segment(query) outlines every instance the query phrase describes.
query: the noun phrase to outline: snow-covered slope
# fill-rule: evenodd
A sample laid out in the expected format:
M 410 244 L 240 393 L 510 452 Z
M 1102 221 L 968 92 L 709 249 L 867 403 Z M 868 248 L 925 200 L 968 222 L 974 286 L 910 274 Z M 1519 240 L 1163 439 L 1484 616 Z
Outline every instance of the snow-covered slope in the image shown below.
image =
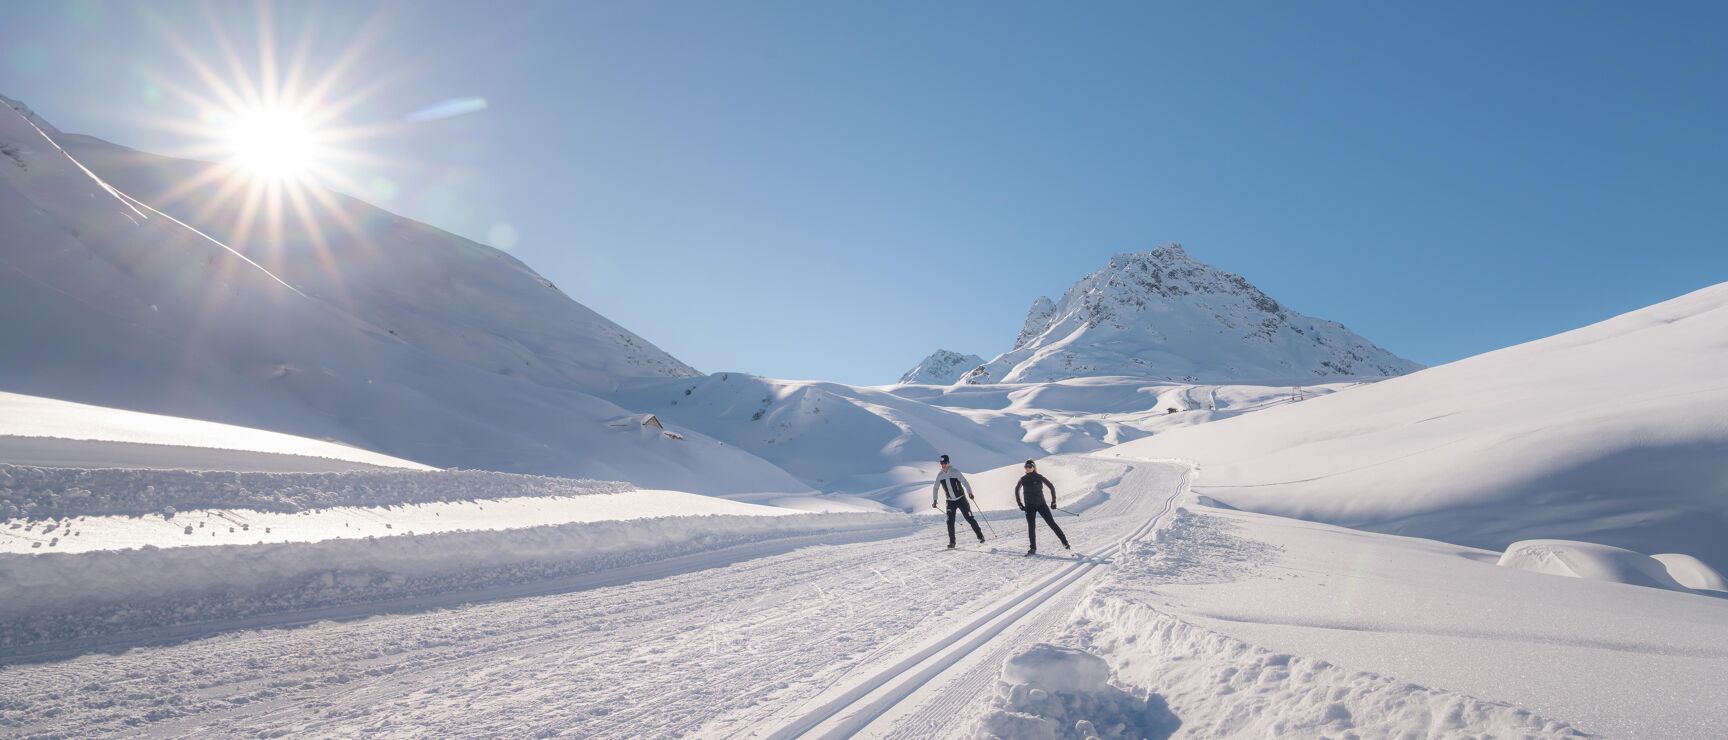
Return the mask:
M 431 469 L 417 463 L 325 441 L 217 423 L 85 405 L 0 391 L 0 464 L 58 467 L 113 467 L 180 468 L 288 472 L 328 471 L 373 468 Z
M 613 378 L 624 376 L 686 377 L 699 373 L 651 343 L 566 296 L 550 282 L 510 255 L 334 192 L 323 193 L 276 224 L 246 218 L 246 198 L 221 192 L 226 181 L 218 165 L 147 154 L 83 135 L 62 135 L 56 139 L 72 156 L 106 182 L 234 248 L 301 291 L 383 330 L 410 346 L 487 372 L 518 376 L 542 385 L 594 392 L 608 389 Z
M 906 384 L 948 385 L 957 382 L 964 374 L 984 363 L 983 359 L 974 354 L 962 354 L 944 349 L 939 349 L 900 377 L 899 383 Z
M 1337 383 L 1308 386 L 1198 386 L 1133 378 L 1087 378 L 1037 384 L 855 387 L 836 383 L 767 379 L 736 372 L 691 379 L 644 379 L 625 381 L 611 398 L 621 405 L 652 411 L 663 420 L 692 428 L 748 451 L 779 466 L 815 489 L 864 495 L 895 506 L 917 509 L 937 471 L 936 456 L 949 453 L 962 471 L 980 471 L 1050 454 L 1094 451 L 1134 439 L 1322 395 L 1357 384 Z
M 1114 452 L 1125 457 L 1190 459 L 1202 465 L 1197 492 L 1236 507 L 1499 550 L 1521 539 L 1562 539 L 1598 543 L 1641 552 L 1692 555 L 1720 571 L 1728 565 L 1728 390 L 1728 286 L 1727 282 L 1573 331 L 1314 400 L 1129 443 Z
M 579 476 L 706 493 L 807 490 L 802 484 L 763 460 L 685 429 L 681 440 L 629 420 L 633 412 L 590 394 L 611 384 L 611 373 L 679 375 L 690 371 L 618 334 L 611 350 L 602 330 L 610 324 L 570 301 L 513 260 L 491 250 L 372 211 L 349 214 L 383 224 L 358 236 L 333 229 L 325 233 L 331 244 L 348 242 L 328 259 L 253 259 L 153 208 L 92 174 L 17 111 L 0 108 L 0 347 L 0 386 L 9 391 L 140 411 L 216 421 L 344 443 L 434 465 Z
M 1421 367 L 1380 348 L 1337 323 L 1305 316 L 1283 306 L 1240 277 L 1191 259 L 1179 245 L 1170 244 L 1148 252 L 1116 254 L 1105 267 L 1081 279 L 1056 302 L 1040 296 L 1034 303 L 1013 348 L 964 376 L 967 383 L 1016 383 L 1048 381 L 1087 376 L 1132 376 L 1170 380 L 1220 382 L 1249 382 L 1334 376 L 1381 377 L 1408 373 Z
M 653 411 L 662 419 L 695 429 L 773 462 L 813 487 L 826 491 L 872 493 L 889 486 L 933 479 L 937 456 L 946 453 L 974 468 L 991 467 L 1043 453 L 1039 448 L 1023 440 L 1023 431 L 1015 418 L 980 419 L 877 389 L 822 382 L 777 380 L 736 373 L 724 373 L 693 379 L 624 381 L 613 399 L 623 405 Z

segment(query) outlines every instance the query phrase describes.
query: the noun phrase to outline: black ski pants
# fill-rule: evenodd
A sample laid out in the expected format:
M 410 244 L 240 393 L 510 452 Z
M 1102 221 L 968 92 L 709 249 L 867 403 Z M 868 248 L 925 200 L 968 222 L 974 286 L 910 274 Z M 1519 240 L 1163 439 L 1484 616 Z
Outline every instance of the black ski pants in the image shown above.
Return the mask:
M 947 503 L 947 526 L 950 546 L 956 545 L 955 516 L 957 511 L 961 513 L 979 540 L 983 541 L 984 537 L 978 523 L 975 519 L 966 498 L 962 497 L 958 499 L 949 499 Z
M 1068 543 L 1063 532 L 1054 520 L 1052 511 L 1048 505 L 1043 503 L 1028 505 L 1025 509 L 1030 545 L 1029 549 L 1036 550 L 1036 517 L 1042 515 L 1043 519 L 1054 532 L 1064 547 L 1068 547 Z

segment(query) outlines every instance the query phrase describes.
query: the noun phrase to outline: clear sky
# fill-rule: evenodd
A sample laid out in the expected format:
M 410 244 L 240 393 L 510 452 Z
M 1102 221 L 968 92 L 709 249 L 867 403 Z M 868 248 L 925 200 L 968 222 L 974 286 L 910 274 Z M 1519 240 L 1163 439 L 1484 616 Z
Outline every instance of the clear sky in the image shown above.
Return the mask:
M 308 69 L 320 77 L 353 52 L 331 95 L 352 102 L 340 122 L 372 133 L 356 143 L 378 161 L 346 165 L 366 197 L 397 212 L 509 250 L 578 299 L 701 369 L 862 383 L 889 382 L 938 346 L 988 356 L 1007 349 L 1034 297 L 1059 292 L 1114 254 L 1180 240 L 1194 257 L 1240 274 L 1295 310 L 1342 322 L 1390 350 L 1432 365 L 1571 328 L 1728 279 L 1728 2 L 1180 3 L 871 2 L 447 2 L 242 5 L 8 2 L 0 26 L 0 93 L 25 101 L 58 127 L 157 152 L 183 151 L 185 135 L 158 122 L 199 112 L 163 84 L 198 85 L 187 58 L 205 58 L 226 76 L 221 37 L 256 75 L 260 16 L 272 19 L 280 54 L 306 36 Z

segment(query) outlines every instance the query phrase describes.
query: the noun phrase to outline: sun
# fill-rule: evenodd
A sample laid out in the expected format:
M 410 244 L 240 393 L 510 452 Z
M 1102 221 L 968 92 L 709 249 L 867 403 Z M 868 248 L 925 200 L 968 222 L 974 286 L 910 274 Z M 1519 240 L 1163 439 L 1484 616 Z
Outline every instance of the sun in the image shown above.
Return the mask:
M 257 179 L 277 183 L 300 183 L 326 165 L 320 132 L 309 116 L 291 108 L 281 107 L 261 107 L 219 116 L 216 122 L 228 163 L 236 169 Z

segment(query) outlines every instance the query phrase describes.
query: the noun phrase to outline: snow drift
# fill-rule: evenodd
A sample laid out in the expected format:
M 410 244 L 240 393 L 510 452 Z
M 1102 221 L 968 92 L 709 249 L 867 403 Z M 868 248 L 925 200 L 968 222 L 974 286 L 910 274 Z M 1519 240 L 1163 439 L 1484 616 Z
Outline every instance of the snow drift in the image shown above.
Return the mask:
M 1720 535 L 1728 521 L 1728 285 L 1724 283 L 1574 331 L 1309 401 L 1129 443 L 1110 454 L 1134 458 L 1180 458 L 1201 464 L 1196 491 L 1234 507 L 1500 550 L 1518 540 L 1550 538 L 1593 542 L 1648 553 L 1682 553 L 1720 570 L 1728 568 L 1728 539 Z
M 1512 543 L 1496 563 L 1501 566 L 1545 574 L 1681 591 L 1689 590 L 1673 577 L 1662 562 L 1650 556 L 1620 548 L 1591 543 L 1562 540 L 1529 540 Z

